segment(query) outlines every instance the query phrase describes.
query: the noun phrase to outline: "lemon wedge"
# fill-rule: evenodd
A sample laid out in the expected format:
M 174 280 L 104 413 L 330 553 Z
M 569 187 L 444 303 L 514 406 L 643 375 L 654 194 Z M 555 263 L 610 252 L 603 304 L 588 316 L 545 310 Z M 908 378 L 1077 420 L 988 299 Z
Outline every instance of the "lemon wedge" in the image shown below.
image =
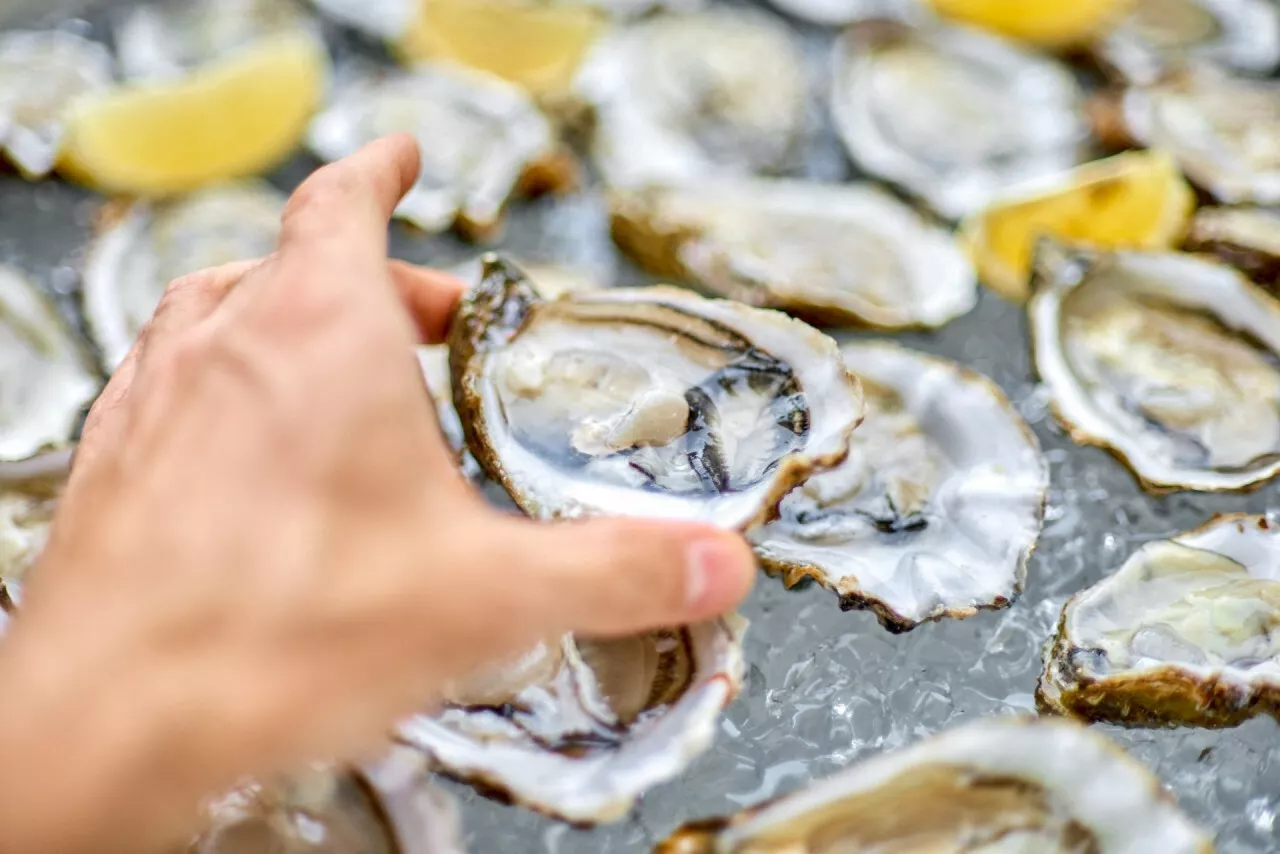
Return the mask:
M 443 59 L 490 72 L 539 95 L 567 90 L 580 63 L 607 21 L 603 13 L 588 6 L 537 3 L 530 0 L 421 0 L 421 11 L 416 22 L 394 47 L 402 59 L 408 62 L 426 59 Z
M 243 50 L 201 68 L 180 80 L 120 87 L 77 101 L 69 111 L 60 168 L 67 176 L 102 190 L 136 196 L 163 196 L 189 191 L 209 184 L 259 173 L 281 161 L 296 148 L 322 98 L 327 66 L 325 47 L 308 33 L 289 33 L 259 40 Z
M 1133 4 L 1134 0 L 928 0 L 937 13 L 952 20 L 991 31 L 1043 47 L 1057 48 L 1074 46 L 1089 42 L 1104 33 L 1120 20 Z
M 1048 189 L 1009 196 L 966 218 L 960 225 L 959 238 L 970 254 L 984 284 L 1011 300 L 1024 301 L 1029 293 L 1029 279 L 1036 239 L 1045 234 L 1071 243 L 1102 248 L 1160 249 L 1174 245 L 1184 234 L 1195 206 L 1195 195 L 1170 156 L 1157 150 L 1126 153 L 1080 166 L 1052 180 Z

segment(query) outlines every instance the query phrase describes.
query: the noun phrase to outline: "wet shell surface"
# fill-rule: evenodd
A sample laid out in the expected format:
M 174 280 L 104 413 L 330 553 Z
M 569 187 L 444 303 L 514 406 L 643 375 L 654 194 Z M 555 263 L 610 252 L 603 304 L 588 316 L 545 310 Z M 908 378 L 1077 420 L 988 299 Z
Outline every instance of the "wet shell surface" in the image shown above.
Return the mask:
M 1213 854 L 1212 841 L 1183 814 L 1158 779 L 1109 740 L 1073 723 L 1022 718 L 989 718 L 955 728 L 897 751 L 882 754 L 780 799 L 732 817 L 687 825 L 655 849 L 655 854 L 832 854 L 836 852 L 1008 852 L 1012 854 L 1133 854 Z
M 236 261 L 266 257 L 276 249 L 286 197 L 265 183 L 248 182 L 214 188 L 169 202 L 135 204 L 106 210 L 99 234 L 90 247 L 84 270 L 82 300 L 87 325 L 101 352 L 106 369 L 113 370 L 128 353 L 142 328 L 150 319 L 169 282 L 190 273 Z
M 1252 280 L 1274 295 L 1280 296 L 1280 210 L 1272 208 L 1242 207 L 1205 207 L 1196 211 L 1183 247 L 1189 251 L 1211 254 L 1242 271 Z
M 426 752 L 438 769 L 521 805 L 574 823 L 590 824 L 620 820 L 647 789 L 675 778 L 713 742 L 721 710 L 737 695 L 742 683 L 742 619 L 729 617 L 684 628 L 607 641 L 576 640 L 571 637 L 539 645 L 520 660 L 453 685 L 446 692 L 447 708 L 437 716 L 415 718 L 399 728 L 402 741 Z
M 108 50 L 102 45 L 63 31 L 8 31 L 0 34 L 0 151 L 27 179 L 36 179 L 51 173 L 57 161 L 64 135 L 67 108 L 78 97 L 108 88 L 113 80 L 113 60 Z
M 418 138 L 422 165 L 417 183 L 399 205 L 397 216 L 428 232 L 439 233 L 456 224 L 464 234 L 479 239 L 492 239 L 500 232 L 505 206 L 513 196 L 539 191 L 564 189 L 575 180 L 574 166 L 560 148 L 549 121 L 521 88 L 490 75 L 441 63 L 421 63 L 411 71 L 384 73 L 349 67 L 343 72 L 328 107 L 314 119 L 308 135 L 308 146 L 322 160 L 335 161 L 344 158 L 370 142 L 396 132 L 411 132 Z
M 598 45 L 581 68 L 575 89 L 595 110 L 592 154 L 606 182 L 615 187 L 641 186 L 651 182 L 683 182 L 713 175 L 778 174 L 796 167 L 800 147 L 807 134 L 812 100 L 800 45 L 784 24 L 773 16 L 745 8 L 723 8 L 696 13 L 659 15 L 617 30 Z
M 921 4 L 914 0 L 769 0 L 773 6 L 791 16 L 823 26 L 836 26 L 883 17 L 896 17 L 911 11 Z
M 1187 253 L 1070 251 L 1044 241 L 1038 255 L 1034 277 L 1036 291 L 1028 307 L 1036 368 L 1051 394 L 1054 413 L 1076 441 L 1108 448 L 1126 462 L 1148 490 L 1238 490 L 1257 484 L 1280 472 L 1280 305 L 1234 269 Z
M 1280 62 L 1280 9 L 1270 0 L 1137 0 L 1130 12 L 1095 48 L 1101 62 L 1129 83 L 1151 84 L 1169 70 L 1175 70 L 1189 62 L 1206 62 L 1247 73 L 1267 74 Z
M 487 261 L 481 282 L 463 299 L 449 341 L 455 402 L 473 455 L 492 479 L 501 483 L 523 511 L 538 519 L 610 514 L 707 522 L 741 530 L 771 518 L 782 496 L 813 470 L 831 467 L 843 459 L 863 408 L 858 381 L 847 373 L 833 340 L 785 315 L 667 287 L 605 289 L 544 300 L 523 272 L 496 256 Z
M 971 616 L 980 610 L 1007 606 L 1021 590 L 1029 556 L 1040 534 L 1049 473 L 1034 436 L 995 384 L 950 362 L 884 342 L 865 342 L 842 347 L 846 365 L 862 379 L 868 415 L 855 434 L 848 458 L 836 469 L 814 475 L 783 500 L 779 519 L 748 534 L 764 567 L 791 585 L 810 577 L 839 595 L 844 608 L 871 609 L 890 630 L 904 631 L 930 619 Z
M 1169 76 L 1150 86 L 1131 88 L 1122 99 L 1122 117 L 1129 136 L 1145 147 L 1164 149 L 1174 156 L 1189 179 L 1224 204 L 1280 204 L 1280 82 L 1232 77 L 1209 66 L 1197 66 Z
M 453 401 L 447 345 L 419 346 L 417 353 L 423 376 L 436 408 L 437 419 L 445 438 L 457 461 L 462 472 L 467 479 L 474 479 L 482 475 L 479 466 L 466 448 L 464 432 Z
M 867 173 L 901 186 L 948 219 L 957 219 L 980 208 L 1005 188 L 1070 168 L 1082 158 L 1087 131 L 1080 115 L 1082 93 L 1069 70 L 1054 60 L 977 31 L 932 22 L 910 23 L 877 19 L 853 25 L 838 40 L 833 70 L 831 108 L 835 125 L 851 158 Z
M 1144 545 L 1111 576 L 1071 599 L 1064 608 L 1055 637 L 1046 645 L 1044 670 L 1036 696 L 1043 711 L 1093 720 L 1145 726 L 1235 726 L 1257 715 L 1280 715 L 1280 530 L 1262 516 L 1223 516 L 1198 529 Z
M 750 304 L 778 308 L 821 323 L 866 325 L 879 328 L 938 327 L 973 308 L 977 299 L 974 269 L 947 232 L 931 224 L 894 196 L 869 184 L 827 185 L 800 181 L 757 179 L 615 192 L 612 203 L 612 228 L 616 243 L 655 274 L 683 278 L 717 294 Z

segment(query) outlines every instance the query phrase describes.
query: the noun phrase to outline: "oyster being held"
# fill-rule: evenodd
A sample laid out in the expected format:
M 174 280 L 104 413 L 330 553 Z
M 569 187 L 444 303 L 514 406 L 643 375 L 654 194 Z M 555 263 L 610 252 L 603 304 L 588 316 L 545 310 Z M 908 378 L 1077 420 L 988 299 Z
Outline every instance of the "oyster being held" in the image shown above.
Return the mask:
M 481 475 L 480 468 L 471 454 L 467 451 L 462 426 L 453 402 L 448 349 L 445 345 L 418 347 L 417 354 L 427 387 L 435 404 L 437 419 L 445 438 L 455 457 L 464 476 L 469 480 L 473 480 Z
M 1174 156 L 1191 180 L 1221 202 L 1229 204 L 1280 204 L 1280 81 L 1235 78 L 1209 66 L 1193 66 L 1149 86 L 1132 88 L 1123 96 L 1122 117 L 1128 135 L 1143 146 L 1164 149 Z
M 1155 82 L 1164 72 L 1177 69 L 1190 62 L 1206 62 L 1241 71 L 1262 74 L 1271 72 L 1280 60 L 1280 9 L 1270 0 L 1137 0 L 1125 18 L 1096 45 L 1095 50 L 1101 61 L 1131 83 L 1148 84 Z
M 27 179 L 41 178 L 54 170 L 63 140 L 67 107 L 79 96 L 110 87 L 113 77 L 113 60 L 107 49 L 99 44 L 62 31 L 8 31 L 0 34 L 0 150 Z
M 72 449 L 64 448 L 21 461 L 0 463 L 0 633 L 5 628 L 6 614 L 16 609 L 21 600 L 22 585 L 28 572 L 44 548 L 58 499 L 70 468 Z
M 1147 489 L 1237 490 L 1256 484 L 1280 473 L 1280 305 L 1230 267 L 1184 253 L 1099 252 L 1071 251 L 1045 241 L 1038 255 L 1035 274 L 1036 292 L 1028 306 L 1036 367 L 1052 395 L 1054 413 L 1077 441 L 1107 447 L 1128 464 Z
M 576 89 L 597 113 L 591 150 L 607 184 L 619 187 L 703 179 L 709 175 L 776 174 L 793 168 L 808 127 L 811 98 L 800 47 L 785 25 L 773 16 L 745 8 L 721 8 L 698 13 L 660 15 L 620 29 L 597 46 L 580 71 Z
M 850 435 L 863 415 L 858 381 L 847 373 L 833 341 L 802 323 L 779 314 L 668 287 L 607 289 L 544 300 L 530 281 L 511 264 L 494 257 L 487 261 L 482 281 L 463 300 L 451 330 L 450 351 L 455 400 L 470 449 L 490 477 L 501 483 L 524 512 L 538 518 L 604 514 L 697 520 L 741 529 L 769 519 L 784 494 L 812 470 L 833 466 L 846 456 Z
M 418 181 L 398 207 L 397 216 L 428 232 L 441 232 L 456 224 L 466 235 L 487 240 L 499 234 L 505 207 L 512 196 L 565 189 L 576 179 L 573 162 L 560 148 L 549 122 L 523 90 L 496 77 L 441 63 L 422 63 L 409 72 L 375 73 L 349 68 L 327 109 L 315 118 L 309 133 L 309 146 L 319 158 L 335 162 L 374 140 L 395 132 L 412 131 L 418 138 L 422 163 Z
M 1220 516 L 1201 528 L 1164 540 L 1149 542 L 1130 557 L 1116 573 L 1071 599 L 1065 606 L 1055 637 L 1047 644 L 1037 698 L 1043 711 L 1133 725 L 1235 726 L 1259 714 L 1280 715 L 1280 532 L 1264 516 Z
M 1028 559 L 1040 532 L 1049 474 L 1036 440 L 1000 390 L 989 380 L 944 360 L 885 343 L 867 342 L 842 347 L 846 365 L 862 379 L 868 415 L 854 437 L 848 458 L 837 469 L 812 476 L 783 500 L 779 519 L 748 534 L 764 567 L 790 586 L 810 577 L 840 595 L 842 607 L 872 609 L 887 628 L 900 632 L 941 616 L 968 617 L 981 609 L 1007 606 L 1022 588 Z
M 613 640 L 590 641 L 568 637 L 541 645 L 512 664 L 455 684 L 446 693 L 448 707 L 436 717 L 417 717 L 400 727 L 401 740 L 426 751 L 438 768 L 543 813 L 577 823 L 609 822 L 621 818 L 647 789 L 676 777 L 712 742 L 721 710 L 735 697 L 742 684 L 741 636 L 746 624 L 735 616 L 678 629 Z
M 681 187 L 653 187 L 615 193 L 612 205 L 613 234 L 620 247 L 655 274 L 684 278 L 722 295 L 750 304 L 778 308 L 822 323 L 858 323 L 880 328 L 937 327 L 970 310 L 976 302 L 976 282 L 972 267 L 947 232 L 933 226 L 893 196 L 869 184 L 829 185 L 805 182 L 761 179 L 753 181 L 697 183 Z
M 126 356 L 141 329 L 149 321 L 168 283 L 186 274 L 236 261 L 265 257 L 276 248 L 286 197 L 265 183 L 250 182 L 213 188 L 172 202 L 134 204 L 124 208 L 109 209 L 104 216 L 104 226 L 89 250 L 84 272 L 82 300 L 87 325 L 101 351 L 106 369 L 113 370 Z
M 1188 251 L 1210 253 L 1240 270 L 1255 282 L 1274 295 L 1280 296 L 1280 210 L 1250 207 L 1204 207 L 1197 211 L 1191 223 L 1184 245 Z
M 1110 741 L 1068 722 L 1013 718 L 990 718 L 961 726 L 901 750 L 876 756 L 800 791 L 732 817 L 687 825 L 655 849 L 655 854 L 835 854 L 839 852 L 929 852 L 935 854 L 996 851 L 1021 854 L 1213 854 L 1211 839 L 1191 823 L 1153 775 Z
M 854 25 L 839 40 L 834 68 L 831 108 L 835 124 L 852 159 L 865 171 L 901 186 L 947 218 L 955 219 L 981 207 L 1002 189 L 1074 166 L 1083 155 L 1087 128 L 1080 117 L 1081 94 L 1073 76 L 1062 64 L 977 31 L 930 22 L 912 26 L 897 21 L 877 20 Z

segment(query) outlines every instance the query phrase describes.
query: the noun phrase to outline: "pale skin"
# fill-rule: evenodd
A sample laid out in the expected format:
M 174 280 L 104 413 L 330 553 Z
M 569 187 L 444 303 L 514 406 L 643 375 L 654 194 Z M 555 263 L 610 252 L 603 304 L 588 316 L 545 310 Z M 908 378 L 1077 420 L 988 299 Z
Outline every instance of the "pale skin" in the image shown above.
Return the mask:
M 19 616 L 0 645 L 0 846 L 4 854 L 147 853 L 178 849 L 198 823 L 198 802 L 249 775 L 267 779 L 320 759 L 356 761 L 380 754 L 396 721 L 434 704 L 445 682 L 569 631 L 610 637 L 707 618 L 730 610 L 747 594 L 755 574 L 751 554 L 742 537 L 703 526 L 615 519 L 543 525 L 490 508 L 456 472 L 411 348 L 442 339 L 464 285 L 448 276 L 387 260 L 387 220 L 419 169 L 415 143 L 397 135 L 314 174 L 289 202 L 278 250 L 268 258 L 199 273 L 173 283 L 140 340 L 92 409 L 47 547 L 32 574 Z

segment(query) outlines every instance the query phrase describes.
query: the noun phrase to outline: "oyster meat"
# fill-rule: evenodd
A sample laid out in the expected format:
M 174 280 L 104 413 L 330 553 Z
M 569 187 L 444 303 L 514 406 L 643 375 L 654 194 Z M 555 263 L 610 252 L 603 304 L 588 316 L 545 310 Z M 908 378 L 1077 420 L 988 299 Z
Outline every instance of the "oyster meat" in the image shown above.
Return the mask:
M 954 220 L 979 208 L 1011 186 L 1070 168 L 1084 156 L 1087 131 L 1081 115 L 1081 93 L 1072 72 L 1056 61 L 980 32 L 930 21 L 911 25 L 903 21 L 873 20 L 852 25 L 838 41 L 832 86 L 831 107 L 835 125 L 852 159 L 867 173 L 902 186 L 943 216 Z
M 1280 715 L 1280 532 L 1265 516 L 1220 516 L 1199 529 L 1143 545 L 1112 575 L 1067 602 L 1053 640 L 1047 644 L 1037 698 L 1042 711 L 1093 720 L 1148 726 L 1190 725 L 1219 727 L 1235 726 L 1257 715 Z
M 1149 86 L 1131 88 L 1122 99 L 1122 121 L 1129 136 L 1143 146 L 1164 149 L 1175 157 L 1188 178 L 1223 204 L 1280 204 L 1280 82 L 1232 77 L 1213 67 L 1200 65 L 1175 73 Z
M 102 218 L 104 224 L 88 252 L 84 271 L 82 301 L 87 325 L 102 354 L 105 367 L 112 371 L 129 352 L 139 332 L 149 321 L 168 283 L 186 274 L 236 261 L 265 257 L 276 249 L 286 197 L 265 183 L 248 182 L 209 189 L 171 202 L 143 203 L 109 208 Z
M 1184 815 L 1157 778 L 1108 739 L 1069 722 L 1010 717 L 985 719 L 955 728 L 904 749 L 876 756 L 800 791 L 732 817 L 689 824 L 655 848 L 655 854 L 835 854 L 839 852 L 915 852 L 935 854 L 1002 852 L 1009 854 L 1213 854 L 1212 840 Z
M 741 639 L 746 623 L 735 616 L 683 628 L 612 640 L 590 641 L 568 637 L 539 645 L 519 660 L 455 684 L 446 692 L 447 706 L 438 716 L 414 718 L 400 727 L 400 738 L 426 752 L 438 769 L 546 814 L 580 824 L 614 821 L 624 816 L 647 789 L 677 777 L 714 739 L 721 710 L 737 695 L 742 683 Z
M 1190 254 L 1166 252 L 1085 252 L 1042 242 L 1033 279 L 1037 289 L 1028 307 L 1036 368 L 1051 393 L 1054 412 L 1076 441 L 1108 448 L 1126 462 L 1148 490 L 1238 490 L 1257 484 L 1280 472 L 1280 304 L 1228 266 Z
M 850 434 L 863 416 L 858 380 L 847 373 L 832 339 L 784 315 L 667 287 L 602 289 L 545 301 L 519 269 L 497 257 L 487 260 L 481 283 L 466 295 L 451 328 L 450 350 L 455 402 L 472 452 L 489 476 L 502 484 L 521 509 L 538 519 L 603 514 L 698 520 L 740 530 L 770 518 L 784 494 L 811 471 L 836 465 L 847 453 Z
M 1204 207 L 1197 211 L 1192 221 L 1184 245 L 1188 251 L 1210 253 L 1244 272 L 1251 279 L 1274 295 L 1280 296 L 1280 210 L 1269 208 L 1245 207 Z
M 1272 0 L 1137 0 L 1126 17 L 1099 42 L 1095 49 L 1101 62 L 1129 82 L 1144 85 L 1155 82 L 1163 74 L 1192 62 L 1205 62 L 1249 73 L 1266 74 L 1273 70 L 1280 59 L 1280 10 Z
M 869 184 L 830 185 L 786 180 L 761 179 L 670 187 L 656 186 L 614 193 L 612 205 L 613 235 L 619 246 L 655 274 L 682 278 L 723 296 L 750 304 L 778 308 L 821 323 L 866 325 L 880 328 L 937 327 L 969 311 L 976 304 L 976 279 L 971 265 L 947 232 L 931 224 L 893 196 Z
M 968 617 L 980 610 L 1007 606 L 1021 590 L 1028 558 L 1039 536 L 1048 484 L 1048 469 L 1034 436 L 994 383 L 953 363 L 887 343 L 865 342 L 842 347 L 846 365 L 862 379 L 868 416 L 855 434 L 848 458 L 836 469 L 814 475 L 784 498 L 778 520 L 748 533 L 765 570 L 782 576 L 788 587 L 810 577 L 838 594 L 843 608 L 872 609 L 886 628 L 900 632 L 941 617 Z
M 27 179 L 40 179 L 52 171 L 57 161 L 65 130 L 64 120 L 68 106 L 79 96 L 108 88 L 112 83 L 114 63 L 109 51 L 102 45 L 63 31 L 11 31 L 0 33 L 0 150 Z
M 387 134 L 406 131 L 417 135 L 422 161 L 418 181 L 397 209 L 397 216 L 428 232 L 442 232 L 456 224 L 464 234 L 479 239 L 492 239 L 500 233 L 505 206 L 513 196 L 567 189 L 576 179 L 576 165 L 560 146 L 548 120 L 522 89 L 490 75 L 441 63 L 421 63 L 411 71 L 386 73 L 347 68 L 329 106 L 314 120 L 308 135 L 309 147 L 323 160 L 336 161 Z
M 620 29 L 600 43 L 580 69 L 576 90 L 595 110 L 592 154 L 606 182 L 615 187 L 639 186 L 651 182 L 681 182 L 717 174 L 777 174 L 796 167 L 800 147 L 808 134 L 812 99 L 799 43 L 778 18 L 746 8 L 721 8 L 696 13 L 659 15 Z

